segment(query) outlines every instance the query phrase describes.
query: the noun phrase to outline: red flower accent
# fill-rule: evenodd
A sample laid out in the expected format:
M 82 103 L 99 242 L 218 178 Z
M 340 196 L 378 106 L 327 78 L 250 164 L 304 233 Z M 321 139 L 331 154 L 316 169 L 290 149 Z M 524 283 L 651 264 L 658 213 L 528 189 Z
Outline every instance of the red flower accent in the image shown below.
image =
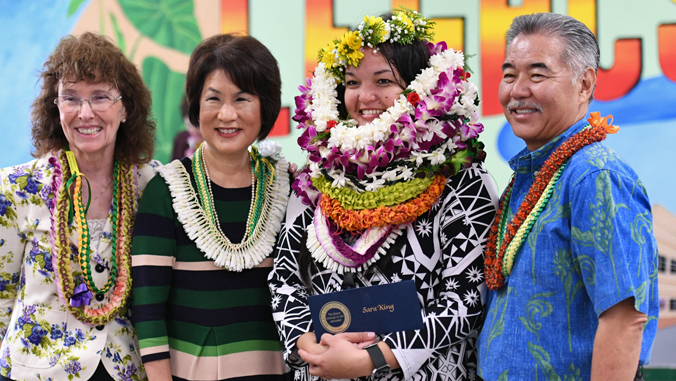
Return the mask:
M 337 122 L 335 120 L 331 120 L 327 122 L 326 132 L 327 131 L 328 131 L 332 128 L 336 126 Z
M 408 94 L 407 97 L 408 102 L 415 106 L 420 102 L 420 97 L 416 92 L 412 92 Z

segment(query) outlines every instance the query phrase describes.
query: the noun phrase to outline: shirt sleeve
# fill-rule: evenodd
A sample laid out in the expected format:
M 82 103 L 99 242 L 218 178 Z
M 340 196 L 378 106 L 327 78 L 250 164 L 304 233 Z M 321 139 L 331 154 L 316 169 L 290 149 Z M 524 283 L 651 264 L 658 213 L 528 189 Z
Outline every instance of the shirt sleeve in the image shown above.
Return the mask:
M 572 242 L 571 247 L 573 260 L 580 272 L 585 283 L 585 288 L 591 300 L 597 317 L 609 308 L 630 297 L 634 297 L 636 310 L 651 315 L 649 300 L 657 298 L 656 279 L 657 275 L 655 266 L 657 247 L 652 231 L 652 217 L 650 204 L 646 192 L 639 180 L 613 170 L 604 169 L 594 171 L 584 177 L 575 185 L 571 199 L 571 230 Z
M 172 269 L 176 254 L 175 219 L 171 194 L 167 185 L 161 176 L 155 176 L 148 184 L 141 199 L 135 222 L 132 246 L 132 272 L 133 278 L 132 297 L 132 314 L 138 337 L 140 350 L 143 362 L 154 361 L 170 357 L 166 322 L 165 317 L 166 305 L 171 285 Z
M 0 170 L 0 338 L 4 337 L 13 311 L 14 304 L 19 288 L 20 273 L 27 239 L 25 235 L 20 231 L 19 222 L 21 218 L 19 215 L 24 208 L 18 206 L 19 200 L 15 192 L 21 191 L 19 183 L 10 183 L 9 176 L 13 167 Z
M 426 379 L 433 379 L 436 372 L 434 368 L 442 365 L 438 359 L 453 355 L 453 363 L 462 361 L 476 368 L 476 354 L 473 348 L 482 322 L 482 312 L 486 294 L 483 269 L 483 255 L 488 233 L 498 205 L 498 195 L 492 178 L 479 164 L 448 179 L 446 190 L 440 201 L 440 210 L 434 217 L 433 229 L 441 246 L 443 264 L 440 283 L 434 302 L 423 307 L 423 318 L 424 326 L 421 330 L 397 332 L 383 336 L 382 340 L 388 344 L 397 358 L 406 379 L 413 379 L 418 372 L 427 373 Z M 408 228 L 409 236 L 412 230 Z
M 298 258 L 301 240 L 305 227 L 311 223 L 313 217 L 310 208 L 302 204 L 298 197 L 292 192 L 289 202 L 285 219 L 280 231 L 272 270 L 268 277 L 268 281 L 272 297 L 273 317 L 278 330 L 283 348 L 283 356 L 289 366 L 296 370 L 302 370 L 306 364 L 297 353 L 296 342 L 302 334 L 313 331 L 311 317 L 307 299 L 308 292 L 302 282 L 299 270 Z

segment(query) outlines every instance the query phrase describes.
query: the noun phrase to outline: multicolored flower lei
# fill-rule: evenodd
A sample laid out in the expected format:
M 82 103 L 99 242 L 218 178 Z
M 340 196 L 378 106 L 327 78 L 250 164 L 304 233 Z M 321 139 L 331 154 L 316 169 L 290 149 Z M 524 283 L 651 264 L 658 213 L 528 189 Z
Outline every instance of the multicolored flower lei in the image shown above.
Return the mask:
M 136 208 L 137 181 L 135 165 L 121 164 L 116 163 L 115 176 L 113 180 L 113 197 L 114 201 L 112 249 L 116 272 L 111 272 L 111 276 L 105 287 L 100 290 L 93 285 L 89 265 L 89 239 L 86 227 L 87 223 L 82 209 L 81 196 L 81 179 L 73 157 L 69 160 L 65 151 L 60 151 L 55 158 L 49 159 L 54 168 L 52 177 L 56 201 L 51 217 L 52 228 L 50 234 L 53 250 L 52 260 L 59 298 L 73 316 L 85 323 L 92 325 L 103 325 L 124 312 L 131 288 L 131 249 L 132 229 Z M 77 266 L 84 276 L 83 283 L 75 284 L 71 262 L 72 253 L 69 242 L 70 230 L 68 221 L 70 204 L 67 187 L 71 184 L 63 179 L 71 177 L 71 172 L 76 174 L 76 184 L 75 188 L 76 200 L 74 204 L 78 241 Z M 90 308 L 89 303 L 92 293 L 103 293 L 112 287 L 109 303 L 97 308 Z
M 590 126 L 575 134 L 557 148 L 544 163 L 516 213 L 510 222 L 506 223 L 514 177 L 503 196 L 489 234 L 485 256 L 485 265 L 486 282 L 489 289 L 496 290 L 504 285 L 505 276 L 510 274 L 514 260 L 519 249 L 527 237 L 530 230 L 544 208 L 552 193 L 554 186 L 567 162 L 577 151 L 593 143 L 603 141 L 608 133 L 616 133 L 619 128 L 608 124 L 612 122 L 612 116 L 601 118 L 599 112 L 592 112 L 588 120 Z
M 311 194 L 317 190 L 312 186 L 310 179 L 322 176 L 331 181 L 333 187 L 347 187 L 358 192 L 371 191 L 399 182 L 439 174 L 450 177 L 464 167 L 468 167 L 476 160 L 482 161 L 485 157 L 482 144 L 477 138 L 484 126 L 476 122 L 479 100 L 476 86 L 466 80 L 463 54 L 446 48 L 445 42 L 435 44 L 427 43 L 431 55 L 429 64 L 404 91 L 391 107 L 370 124 L 357 127 L 356 120 L 340 120 L 338 115 L 337 82 L 335 76 L 320 63 L 307 87 L 301 86 L 302 95 L 296 98 L 297 109 L 294 118 L 304 132 L 298 140 L 299 146 L 308 153 L 307 167 L 299 175 L 293 187 L 306 203 L 315 204 L 316 200 Z

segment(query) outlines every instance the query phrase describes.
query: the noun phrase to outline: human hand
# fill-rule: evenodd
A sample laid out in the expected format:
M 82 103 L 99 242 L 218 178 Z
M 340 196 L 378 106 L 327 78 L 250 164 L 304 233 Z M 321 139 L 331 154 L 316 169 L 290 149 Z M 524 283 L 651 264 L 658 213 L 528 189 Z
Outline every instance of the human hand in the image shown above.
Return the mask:
M 358 349 L 362 349 L 367 346 L 374 343 L 378 342 L 378 341 L 374 333 L 370 332 L 345 332 L 347 333 L 342 333 L 335 335 L 345 339 L 349 341 L 355 345 Z
M 303 360 L 309 364 L 310 375 L 317 376 L 325 379 L 352 378 L 367 376 L 371 374 L 373 367 L 370 357 L 367 352 L 361 349 L 362 348 L 375 340 L 375 334 L 362 332 L 360 333 L 347 333 L 335 335 L 326 334 L 322 335 L 319 345 L 326 347 L 325 352 L 318 354 L 299 349 L 299 354 Z
M 316 342 L 316 336 L 314 332 L 307 332 L 300 336 L 297 341 L 296 345 L 299 350 L 303 350 L 310 353 L 316 354 L 320 354 L 325 352 L 328 348 Z

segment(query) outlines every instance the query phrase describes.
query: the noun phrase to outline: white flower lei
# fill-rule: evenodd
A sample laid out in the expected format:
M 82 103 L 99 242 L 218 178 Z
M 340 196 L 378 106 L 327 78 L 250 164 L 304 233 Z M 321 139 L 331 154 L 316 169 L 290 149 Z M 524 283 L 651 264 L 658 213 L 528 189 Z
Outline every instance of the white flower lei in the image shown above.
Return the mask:
M 315 70 L 310 89 L 312 100 L 306 107 L 305 112 L 312 115 L 316 131 L 320 133 L 325 132 L 329 121 L 335 121 L 337 125 L 329 130 L 328 149 L 336 147 L 343 152 L 354 149 L 360 150 L 394 138 L 411 139 L 391 131 L 391 126 L 395 125 L 400 132 L 403 124 L 396 122 L 404 113 L 415 114 L 415 108 L 404 95 L 400 95 L 393 105 L 371 123 L 357 127 L 356 120 L 340 121 L 338 117 L 337 81 L 330 71 L 326 70 L 323 63 L 319 63 Z M 420 72 L 407 88 L 416 93 L 422 99 L 432 99 L 432 90 L 437 88 L 440 74 L 464 67 L 464 54 L 450 49 L 430 56 L 429 66 Z M 459 86 L 464 96 L 455 98 L 451 111 L 452 114 L 474 120 L 478 110 L 477 102 L 478 92 L 474 84 L 462 79 Z M 457 142 L 469 139 L 460 133 L 431 152 L 413 151 L 410 160 L 415 163 L 416 168 L 427 162 L 432 165 L 438 165 L 455 152 Z M 359 182 L 366 191 L 373 191 L 383 187 L 386 181 L 408 180 L 412 178 L 413 173 L 407 166 L 401 165 L 384 172 L 376 171 L 365 175 L 365 179 Z M 344 170 L 337 168 L 329 168 L 326 173 L 334 179 L 332 186 L 337 187 L 349 187 L 359 191 L 360 189 L 344 176 Z M 433 122 L 427 125 L 427 129 L 422 136 L 417 136 L 418 141 L 429 141 L 434 134 L 445 137 Z M 316 177 L 321 175 L 320 163 L 309 162 L 310 177 Z M 329 150 L 319 150 L 324 159 L 329 154 Z

